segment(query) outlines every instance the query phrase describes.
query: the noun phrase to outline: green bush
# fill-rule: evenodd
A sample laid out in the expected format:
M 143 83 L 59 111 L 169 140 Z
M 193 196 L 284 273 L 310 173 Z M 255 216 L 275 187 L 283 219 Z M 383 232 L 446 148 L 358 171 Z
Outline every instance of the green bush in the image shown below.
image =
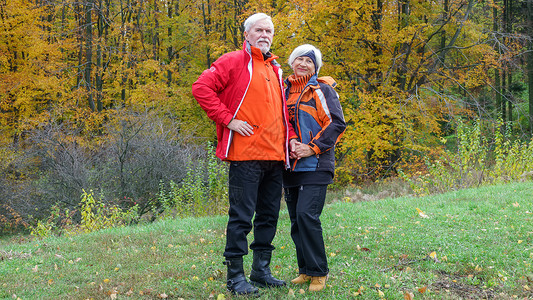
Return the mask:
M 81 216 L 81 220 L 78 224 L 72 220 L 77 211 L 68 209 L 61 210 L 58 205 L 54 205 L 51 210 L 51 215 L 45 220 L 38 220 L 35 226 L 31 226 L 31 235 L 40 238 L 48 237 L 53 234 L 62 235 L 62 234 L 71 235 L 96 231 L 107 228 L 117 227 L 129 225 L 138 218 L 138 205 L 135 205 L 130 208 L 125 210 L 115 205 L 106 205 L 101 201 L 95 198 L 92 192 L 88 193 L 83 191 L 80 204 L 79 212 Z
M 212 144 L 208 144 L 206 156 L 204 159 L 196 160 L 191 159 L 187 165 L 187 170 L 185 178 L 178 184 L 171 180 L 167 187 L 164 182 L 160 182 L 160 189 L 153 209 L 163 218 L 170 216 L 203 216 L 215 214 L 219 214 L 226 211 L 228 195 L 227 187 L 228 175 L 227 164 L 218 160 L 214 154 L 215 150 Z M 159 211 L 154 207 L 160 206 Z
M 504 127 L 501 121 L 493 131 L 493 136 L 482 132 L 482 123 L 478 121 L 469 126 L 459 120 L 456 137 L 457 141 L 456 150 L 445 150 L 441 159 L 432 162 L 428 159 L 424 160 L 428 172 L 422 175 L 408 175 L 399 170 L 400 176 L 408 182 L 414 192 L 418 195 L 424 195 L 443 192 L 494 183 L 517 181 L 530 177 L 529 173 L 533 168 L 533 141 L 511 140 L 509 131 L 503 132 L 499 129 Z

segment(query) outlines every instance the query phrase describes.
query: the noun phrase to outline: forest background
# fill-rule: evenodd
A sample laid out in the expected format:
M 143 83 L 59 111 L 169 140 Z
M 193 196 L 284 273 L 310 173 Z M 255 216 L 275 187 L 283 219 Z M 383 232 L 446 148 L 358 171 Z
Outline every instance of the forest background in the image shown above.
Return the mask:
M 337 168 L 334 189 L 383 182 L 390 188 L 393 178 L 400 178 L 408 187 L 407 193 L 426 194 L 494 182 L 520 180 L 531 176 L 533 168 L 533 145 L 530 140 L 533 129 L 533 0 L 402 0 L 328 1 L 224 0 L 0 0 L 0 232 L 32 228 L 32 233 L 45 235 L 57 226 L 97 226 L 95 215 L 102 214 L 108 222 L 131 222 L 141 217 L 152 220 L 168 214 L 209 214 L 225 211 L 227 167 L 215 158 L 212 149 L 216 140 L 214 125 L 196 103 L 190 92 L 192 82 L 222 54 L 242 48 L 243 22 L 251 13 L 264 12 L 273 17 L 276 32 L 272 49 L 288 76 L 291 70 L 286 62 L 293 48 L 304 43 L 313 44 L 323 52 L 324 64 L 320 74 L 335 77 L 348 128 L 337 150 Z

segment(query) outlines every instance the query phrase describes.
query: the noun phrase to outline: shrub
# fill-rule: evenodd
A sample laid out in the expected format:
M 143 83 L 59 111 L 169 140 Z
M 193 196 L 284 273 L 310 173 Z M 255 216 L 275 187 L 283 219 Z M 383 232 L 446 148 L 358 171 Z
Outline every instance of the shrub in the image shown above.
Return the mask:
M 214 154 L 215 150 L 212 144 L 208 144 L 206 154 L 200 158 L 196 159 L 190 159 L 187 168 L 187 172 L 185 178 L 178 184 L 173 181 L 169 182 L 168 187 L 161 181 L 160 188 L 155 205 L 160 207 L 158 214 L 162 215 L 193 216 L 202 216 L 221 213 L 226 211 L 226 206 L 228 194 L 227 188 L 228 172 L 226 163 L 219 161 Z
M 38 220 L 35 226 L 31 226 L 31 235 L 40 238 L 46 237 L 52 234 L 63 235 L 61 234 L 72 235 L 96 231 L 102 229 L 129 225 L 138 218 L 138 206 L 136 205 L 125 210 L 115 205 L 109 206 L 98 200 L 94 196 L 92 192 L 88 193 L 83 191 L 80 204 L 79 211 L 82 220 L 78 223 L 73 222 L 73 216 L 78 211 L 66 209 L 63 212 L 58 205 L 54 205 L 51 210 L 51 215 L 45 220 Z
M 517 181 L 527 177 L 528 171 L 533 169 L 533 140 L 528 142 L 517 140 L 511 141 L 509 132 L 503 133 L 496 127 L 493 136 L 488 135 L 484 136 L 480 121 L 476 122 L 471 126 L 467 126 L 460 120 L 457 129 L 457 147 L 455 151 L 451 150 L 445 150 L 440 160 L 431 161 L 427 158 L 425 162 L 427 173 L 407 174 L 399 170 L 400 176 L 410 183 L 411 187 L 416 194 L 423 195 L 438 193 L 491 183 Z M 503 128 L 501 121 L 498 127 Z

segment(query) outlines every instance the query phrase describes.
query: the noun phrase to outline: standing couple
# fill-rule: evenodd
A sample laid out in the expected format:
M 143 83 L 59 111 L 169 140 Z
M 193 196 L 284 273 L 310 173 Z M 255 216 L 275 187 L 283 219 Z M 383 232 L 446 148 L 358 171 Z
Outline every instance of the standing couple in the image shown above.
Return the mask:
M 192 87 L 193 95 L 207 114 L 216 124 L 218 141 L 216 155 L 223 160 L 230 162 L 229 177 L 229 215 L 226 244 L 224 255 L 227 268 L 227 289 L 235 295 L 257 295 L 259 287 L 282 287 L 287 283 L 272 276 L 269 266 L 274 248 L 272 241 L 275 236 L 283 186 L 291 224 L 291 236 L 295 244 L 299 275 L 290 282 L 298 285 L 310 282 L 309 291 L 319 291 L 324 289 L 329 270 L 325 250 L 320 219 L 326 196 L 327 185 L 333 182 L 335 157 L 334 148 L 346 127 L 338 95 L 334 90 L 335 82 L 331 77 L 317 77 L 322 63 L 322 53 L 312 45 L 302 45 L 294 49 L 288 61 L 293 71 L 283 86 L 282 71 L 270 49 L 274 34 L 274 26 L 270 17 L 262 12 L 249 17 L 244 23 L 244 42 L 242 50 L 225 54 L 213 63 L 210 69 L 204 71 Z M 243 256 L 248 254 L 247 234 L 254 228 L 254 239 L 250 246 L 253 251 L 253 259 L 249 283 L 246 279 L 243 264 Z

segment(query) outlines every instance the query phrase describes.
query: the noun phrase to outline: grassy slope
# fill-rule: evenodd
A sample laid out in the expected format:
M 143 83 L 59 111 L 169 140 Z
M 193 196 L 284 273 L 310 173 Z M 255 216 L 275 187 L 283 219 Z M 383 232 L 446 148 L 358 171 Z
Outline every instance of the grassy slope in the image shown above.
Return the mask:
M 294 292 L 294 297 L 302 299 L 344 299 L 357 296 L 367 299 L 403 299 L 405 293 L 412 293 L 416 299 L 500 298 L 533 298 L 533 240 L 533 183 L 528 182 L 472 189 L 421 198 L 402 198 L 353 203 L 335 203 L 326 206 L 322 218 L 330 267 L 330 277 L 327 290 L 318 294 L 310 294 L 305 287 L 290 285 L 286 288 L 263 292 L 262 299 L 282 299 Z M 0 298 L 12 298 L 14 294 L 22 299 L 105 299 L 116 295 L 120 298 L 155 298 L 162 297 L 192 299 L 204 299 L 221 294 L 227 299 L 232 298 L 225 290 L 225 269 L 221 263 L 224 244 L 225 215 L 206 218 L 167 220 L 148 225 L 120 228 L 76 236 L 21 242 L 3 239 L 0 243 Z M 288 281 L 298 274 L 289 232 L 288 214 L 282 209 L 278 233 L 273 243 L 277 247 L 271 267 L 276 276 Z M 422 218 L 415 208 L 421 209 L 429 218 Z M 250 266 L 251 254 L 245 257 L 246 266 Z

